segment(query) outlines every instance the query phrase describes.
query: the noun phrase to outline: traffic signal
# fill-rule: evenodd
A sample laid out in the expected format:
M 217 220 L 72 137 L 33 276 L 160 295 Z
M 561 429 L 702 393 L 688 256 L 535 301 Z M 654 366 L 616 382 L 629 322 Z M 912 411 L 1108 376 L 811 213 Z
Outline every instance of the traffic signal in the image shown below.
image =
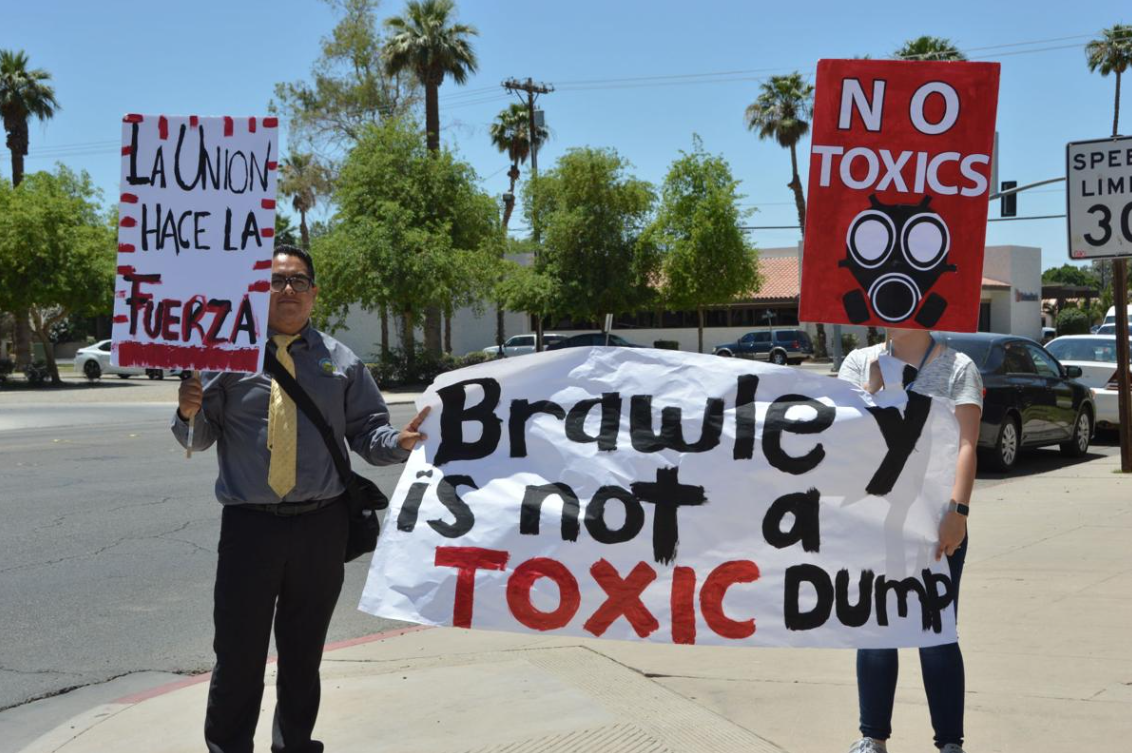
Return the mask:
M 1017 193 L 1010 193 L 1000 197 L 1001 205 L 1000 217 L 1017 217 Z M 1017 187 L 1017 181 L 1002 181 L 1000 191 L 1005 191 Z

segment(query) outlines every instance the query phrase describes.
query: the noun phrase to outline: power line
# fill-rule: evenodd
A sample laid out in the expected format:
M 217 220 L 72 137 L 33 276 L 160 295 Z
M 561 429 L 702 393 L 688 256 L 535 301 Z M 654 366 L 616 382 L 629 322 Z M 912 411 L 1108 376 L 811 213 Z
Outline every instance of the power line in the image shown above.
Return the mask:
M 698 73 L 681 73 L 664 75 L 567 80 L 560 83 L 558 91 L 584 91 L 611 88 L 644 88 L 648 87 L 741 81 L 765 81 L 769 76 L 751 76 L 779 71 L 790 71 L 809 66 L 778 66 L 762 68 Z M 1070 40 L 1093 40 L 1099 32 L 1091 34 L 1079 34 L 1019 42 L 1002 43 L 962 49 L 957 47 L 945 52 L 959 52 L 963 54 L 1037 45 Z M 979 56 L 978 59 L 985 59 L 1082 47 L 1083 43 L 1042 47 L 1034 49 L 1005 51 Z M 940 53 L 935 52 L 911 56 L 907 59 L 928 57 Z M 804 75 L 813 76 L 814 70 L 807 70 Z

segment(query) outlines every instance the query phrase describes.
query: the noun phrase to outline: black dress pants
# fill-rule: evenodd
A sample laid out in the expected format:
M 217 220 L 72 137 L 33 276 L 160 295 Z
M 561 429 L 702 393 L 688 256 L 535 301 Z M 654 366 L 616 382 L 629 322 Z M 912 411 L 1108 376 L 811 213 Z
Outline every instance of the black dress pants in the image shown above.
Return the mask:
M 341 589 L 344 573 L 344 555 L 348 532 L 348 505 L 342 499 L 326 507 L 290 517 L 230 505 L 223 509 L 214 602 L 215 648 L 216 660 L 210 684 L 205 724 L 205 740 L 209 753 L 251 753 L 262 698 L 267 655 L 273 618 L 278 659 L 272 750 L 276 753 L 322 753 L 323 743 L 311 740 L 320 702 L 319 668 L 329 623 Z

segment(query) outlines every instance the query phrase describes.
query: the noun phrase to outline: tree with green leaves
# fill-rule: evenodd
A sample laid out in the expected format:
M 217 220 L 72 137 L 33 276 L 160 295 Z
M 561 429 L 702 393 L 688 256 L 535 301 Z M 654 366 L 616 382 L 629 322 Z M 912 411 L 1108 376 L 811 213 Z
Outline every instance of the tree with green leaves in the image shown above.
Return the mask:
M 408 0 L 403 15 L 390 18 L 384 22 L 391 35 L 385 47 L 386 68 L 391 74 L 411 72 L 425 89 L 426 133 L 428 149 L 435 153 L 440 149 L 439 134 L 440 130 L 438 92 L 446 77 L 450 77 L 457 85 L 463 85 L 478 66 L 477 58 L 471 45 L 470 38 L 479 34 L 473 26 L 454 22 L 455 6 L 453 0 Z
M 508 173 L 510 184 L 508 192 L 504 196 L 504 210 L 502 222 L 502 230 L 506 233 L 515 203 L 515 191 L 517 182 L 521 174 L 518 166 L 529 158 L 533 145 L 541 146 L 549 136 L 549 131 L 544 127 L 536 127 L 534 141 L 530 136 L 529 112 L 523 104 L 514 103 L 499 114 L 490 127 L 489 134 L 493 145 L 502 153 L 507 155 L 511 163 Z M 505 340 L 503 303 L 499 304 L 496 311 L 496 343 L 501 346 Z
M 950 39 L 926 35 L 906 41 L 903 46 L 893 53 L 893 57 L 901 60 L 916 61 L 967 61 L 966 55 L 962 53 Z
M 550 171 L 528 181 L 524 193 L 524 211 L 530 225 L 542 228 L 535 270 L 549 276 L 557 287 L 554 313 L 569 315 L 576 319 L 594 320 L 606 315 L 647 309 L 654 297 L 653 287 L 660 259 L 656 244 L 647 230 L 656 196 L 651 185 L 628 174 L 629 163 L 612 149 L 584 148 L 569 149 Z
M 370 128 L 346 158 L 338 179 L 335 198 L 338 209 L 329 233 L 314 238 L 313 254 L 318 268 L 320 289 L 319 316 L 333 327 L 341 324 L 353 304 L 370 311 L 386 306 L 402 315 L 402 345 L 410 361 L 415 360 L 415 327 L 421 311 L 429 306 L 451 311 L 483 300 L 490 295 L 496 280 L 501 233 L 498 210 L 493 199 L 479 188 L 474 170 L 445 150 L 435 155 L 428 152 L 418 130 L 405 121 L 392 121 Z
M 558 281 L 547 272 L 543 264 L 540 269 L 533 265 L 524 265 L 512 260 L 503 261 L 494 296 L 509 310 L 527 312 L 540 320 L 560 309 L 558 300 L 559 288 Z M 522 241 L 510 241 L 512 255 L 529 249 L 529 243 Z
M 540 147 L 549 138 L 549 131 L 544 127 L 536 127 L 535 137 L 533 141 L 530 137 L 530 126 L 528 109 L 523 104 L 513 103 L 506 109 L 499 113 L 489 129 L 491 141 L 498 151 L 507 155 L 511 163 L 508 173 L 510 188 L 504 198 L 505 204 L 502 227 L 507 228 L 515 204 L 515 187 L 521 174 L 519 166 L 529 158 L 533 143 Z
M 1100 72 L 1103 77 L 1111 73 L 1115 74 L 1115 90 L 1113 132 L 1114 136 L 1119 134 L 1119 117 L 1121 82 L 1121 76 L 1132 64 L 1132 25 L 1117 24 L 1110 28 L 1103 30 L 1101 38 L 1089 42 L 1085 48 L 1087 62 L 1090 72 Z
M 376 18 L 379 0 L 324 0 L 339 16 L 339 20 L 328 36 L 322 39 L 320 53 L 312 67 L 311 81 L 275 84 L 275 97 L 268 108 L 287 117 L 291 139 L 315 149 L 328 144 L 336 150 L 349 149 L 368 126 L 381 124 L 385 119 L 405 116 L 419 101 L 419 85 L 411 72 L 390 72 L 385 65 L 385 38 Z
M 277 210 L 275 214 L 274 223 L 274 234 L 273 239 L 276 244 L 291 245 L 299 245 L 299 239 L 290 217 Z
M 15 188 L 21 183 L 24 173 L 24 161 L 29 149 L 29 120 L 34 117 L 42 122 L 51 119 L 61 107 L 56 99 L 54 89 L 49 83 L 52 75 L 43 69 L 29 69 L 29 58 L 24 51 L 0 50 L 0 114 L 6 134 L 6 145 L 10 152 L 12 171 L 12 184 Z M 17 366 L 25 366 L 30 360 L 30 336 L 28 312 L 16 310 L 12 312 L 15 320 L 14 336 Z
M 303 249 L 310 249 L 310 236 L 305 215 L 316 205 L 318 197 L 327 193 L 330 187 L 330 172 L 314 155 L 307 153 L 291 153 L 280 165 L 278 190 L 279 194 L 292 199 L 292 208 L 300 214 L 300 235 Z
M 436 155 L 440 151 L 439 88 L 448 76 L 459 86 L 467 82 L 468 76 L 476 71 L 478 63 L 469 39 L 479 33 L 473 26 L 454 22 L 455 8 L 453 0 L 408 0 L 403 15 L 386 19 L 385 24 L 391 34 L 385 46 L 386 69 L 391 74 L 411 72 L 425 89 L 426 139 L 428 150 Z M 426 311 L 425 332 L 425 348 L 434 357 L 439 356 L 441 349 L 441 311 L 435 307 Z
M 1052 267 L 1043 271 L 1041 277 L 1043 283 L 1092 287 L 1099 290 L 1100 280 L 1092 270 L 1072 264 L 1067 263 L 1057 267 Z
M 659 211 L 650 231 L 661 253 L 661 294 L 668 307 L 676 309 L 695 309 L 698 315 L 698 352 L 703 352 L 704 311 L 707 306 L 729 303 L 739 297 L 752 294 L 758 287 L 757 254 L 747 241 L 741 228 L 743 213 L 739 206 L 738 185 L 725 158 L 705 153 L 700 139 L 695 137 L 692 153 L 685 152 L 671 165 L 662 187 Z
M 51 343 L 52 328 L 74 315 L 87 316 L 109 313 L 112 309 L 116 255 L 116 221 L 109 222 L 100 212 L 100 194 L 86 173 L 76 174 L 60 165 L 54 173 L 38 172 L 27 175 L 17 188 L 0 183 L 0 268 L 4 269 L 4 285 L 0 287 L 0 308 L 28 312 L 33 335 L 42 343 L 53 384 L 60 381 Z
M 759 96 L 746 110 L 745 116 L 748 129 L 757 133 L 760 140 L 772 139 L 790 152 L 792 172 L 792 178 L 788 186 L 793 192 L 799 220 L 800 231 L 804 236 L 806 220 L 806 209 L 805 196 L 798 167 L 797 146 L 809 131 L 813 110 L 814 87 L 805 80 L 801 73 L 795 72 L 788 75 L 772 76 L 761 85 Z M 823 323 L 816 323 L 816 357 L 824 358 L 827 354 L 825 329 Z
M 52 75 L 43 69 L 28 69 L 29 57 L 22 51 L 0 50 L 0 113 L 7 136 L 6 145 L 11 154 L 12 180 L 13 186 L 19 186 L 24 174 L 24 160 L 28 153 L 29 143 L 28 121 L 33 117 L 41 121 L 50 120 L 60 108 L 55 96 L 54 88 L 48 83 Z

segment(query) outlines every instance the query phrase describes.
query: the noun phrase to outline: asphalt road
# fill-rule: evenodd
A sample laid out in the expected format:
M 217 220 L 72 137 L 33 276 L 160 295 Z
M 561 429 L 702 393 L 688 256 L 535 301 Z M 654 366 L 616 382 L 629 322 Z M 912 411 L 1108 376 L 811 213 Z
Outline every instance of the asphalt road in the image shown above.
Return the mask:
M 39 698 L 136 672 L 198 673 L 211 668 L 211 605 L 221 508 L 212 493 L 217 470 L 214 449 L 186 458 L 167 427 L 172 405 L 8 405 L 0 407 L 0 590 L 0 711 Z M 346 580 L 328 640 L 337 641 L 372 634 L 396 625 L 356 611 L 369 560 L 364 558 L 348 565 Z M 355 465 L 391 495 L 402 467 L 374 468 L 359 460 Z M 393 423 L 401 425 L 414 415 L 412 405 L 392 406 Z

